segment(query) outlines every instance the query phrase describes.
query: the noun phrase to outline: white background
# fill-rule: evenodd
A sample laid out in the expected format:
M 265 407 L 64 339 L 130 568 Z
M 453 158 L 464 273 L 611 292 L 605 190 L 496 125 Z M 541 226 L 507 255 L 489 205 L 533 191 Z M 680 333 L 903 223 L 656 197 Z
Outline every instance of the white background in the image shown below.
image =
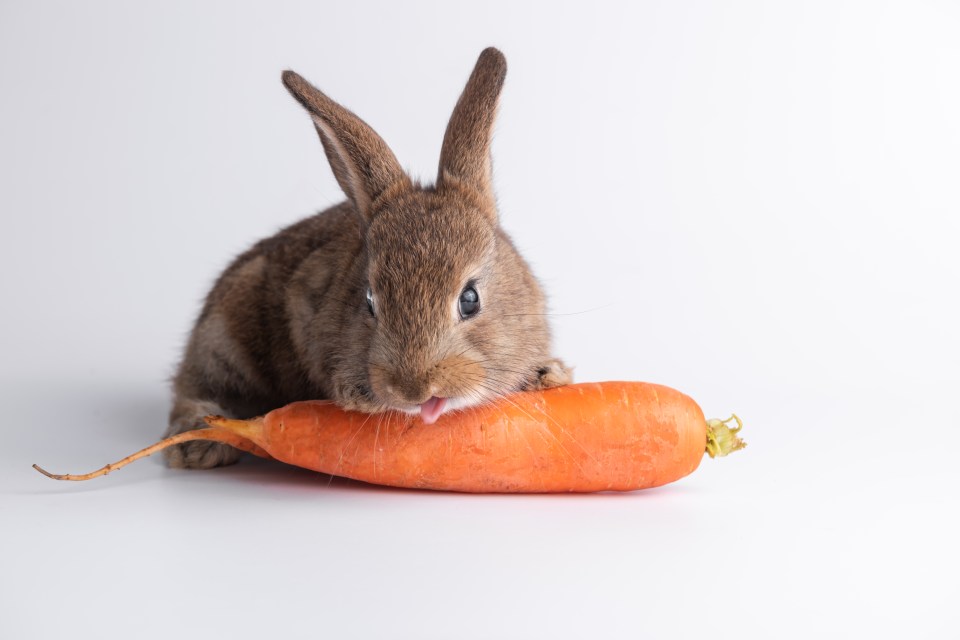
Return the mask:
M 951 2 L 642 3 L 344 3 L 3 2 L 0 6 L 0 337 L 0 430 L 0 636 L 7 638 L 95 637 L 570 638 L 957 637 L 960 554 L 957 390 L 960 304 L 960 6 Z M 29 469 L 34 461 L 60 472 L 88 471 L 154 440 L 165 428 L 169 378 L 206 289 L 229 259 L 261 236 L 342 199 L 308 118 L 280 86 L 280 70 L 294 68 L 375 126 L 414 175 L 432 180 L 446 119 L 482 47 L 500 46 L 510 63 L 493 152 L 503 221 L 549 290 L 558 354 L 576 364 L 578 380 L 639 379 L 671 384 L 696 398 L 709 416 L 742 415 L 750 448 L 665 488 L 621 496 L 461 496 L 373 488 L 256 460 L 212 472 L 171 471 L 155 458 L 89 484 L 57 484 Z

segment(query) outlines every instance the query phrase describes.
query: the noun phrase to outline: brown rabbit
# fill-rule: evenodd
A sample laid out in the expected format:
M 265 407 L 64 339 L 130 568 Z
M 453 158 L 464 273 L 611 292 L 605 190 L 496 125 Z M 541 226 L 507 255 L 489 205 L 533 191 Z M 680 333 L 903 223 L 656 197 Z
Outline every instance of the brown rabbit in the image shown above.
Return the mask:
M 291 71 L 283 72 L 284 85 L 311 116 L 334 174 L 349 200 L 265 238 L 236 259 L 217 280 L 196 323 L 174 381 L 175 396 L 167 436 L 200 427 L 208 413 L 248 418 L 296 400 L 327 398 L 348 409 L 370 412 L 397 410 L 419 413 L 430 424 L 444 411 L 473 405 L 512 391 L 563 385 L 571 380 L 570 370 L 551 354 L 544 296 L 536 280 L 500 226 L 491 180 L 490 139 L 498 98 L 506 73 L 506 59 L 497 49 L 484 49 L 453 112 L 444 137 L 436 186 L 423 187 L 408 178 L 385 143 L 367 124 Z M 175 467 L 207 468 L 235 462 L 240 452 L 222 444 L 195 442 L 166 450 L 168 463 Z

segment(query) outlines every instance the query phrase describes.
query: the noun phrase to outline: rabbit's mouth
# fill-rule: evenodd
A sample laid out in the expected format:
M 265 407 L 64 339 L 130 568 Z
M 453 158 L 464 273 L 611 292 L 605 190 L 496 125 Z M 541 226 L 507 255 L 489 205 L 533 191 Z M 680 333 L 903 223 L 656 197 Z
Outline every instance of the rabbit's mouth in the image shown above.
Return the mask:
M 446 407 L 447 402 L 447 398 L 442 398 L 434 396 L 425 402 L 419 405 L 421 419 L 426 424 L 433 424 L 442 413 Z
M 465 397 L 434 397 L 418 405 L 397 406 L 393 408 L 407 414 L 414 415 L 419 415 L 423 423 L 429 425 L 433 424 L 445 413 L 476 405 L 478 402 Z

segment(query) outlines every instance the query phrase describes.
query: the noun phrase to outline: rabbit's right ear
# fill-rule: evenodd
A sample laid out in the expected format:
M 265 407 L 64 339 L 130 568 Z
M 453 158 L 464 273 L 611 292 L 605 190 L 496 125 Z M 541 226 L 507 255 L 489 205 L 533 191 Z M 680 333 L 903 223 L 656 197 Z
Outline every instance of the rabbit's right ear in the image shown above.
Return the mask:
M 310 113 L 337 181 L 364 221 L 369 222 L 373 212 L 374 203 L 389 190 L 410 188 L 412 184 L 387 145 L 373 129 L 353 113 L 329 98 L 293 71 L 287 70 L 282 73 L 283 83 L 297 101 Z

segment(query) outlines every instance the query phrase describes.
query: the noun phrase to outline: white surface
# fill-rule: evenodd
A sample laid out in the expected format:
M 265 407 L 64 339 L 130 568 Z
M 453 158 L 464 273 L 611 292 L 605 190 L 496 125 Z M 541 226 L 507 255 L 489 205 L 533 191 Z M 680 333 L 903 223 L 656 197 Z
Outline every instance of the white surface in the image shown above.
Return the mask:
M 163 3 L 4 3 L 0 7 L 0 234 L 3 442 L 0 448 L 0 636 L 7 638 L 175 637 L 498 638 L 571 637 L 951 637 L 960 622 L 957 427 L 960 195 L 960 12 L 953 3 L 647 3 L 627 11 L 614 4 L 471 5 L 378 3 L 222 4 Z M 206 288 L 230 257 L 255 239 L 341 198 L 307 117 L 279 85 L 279 70 L 293 67 L 375 126 L 415 175 L 432 176 L 446 119 L 480 49 L 494 43 L 511 64 L 494 149 L 503 220 L 552 294 L 558 353 L 578 365 L 579 380 L 648 379 L 676 386 L 697 398 L 709 415 L 742 414 L 750 447 L 733 459 L 705 462 L 695 474 L 669 487 L 627 495 L 512 497 L 443 495 L 372 488 L 255 460 L 212 472 L 175 472 L 152 459 L 87 485 L 54 484 L 28 468 L 35 461 L 59 472 L 88 470 L 150 442 L 164 430 L 168 377 Z

